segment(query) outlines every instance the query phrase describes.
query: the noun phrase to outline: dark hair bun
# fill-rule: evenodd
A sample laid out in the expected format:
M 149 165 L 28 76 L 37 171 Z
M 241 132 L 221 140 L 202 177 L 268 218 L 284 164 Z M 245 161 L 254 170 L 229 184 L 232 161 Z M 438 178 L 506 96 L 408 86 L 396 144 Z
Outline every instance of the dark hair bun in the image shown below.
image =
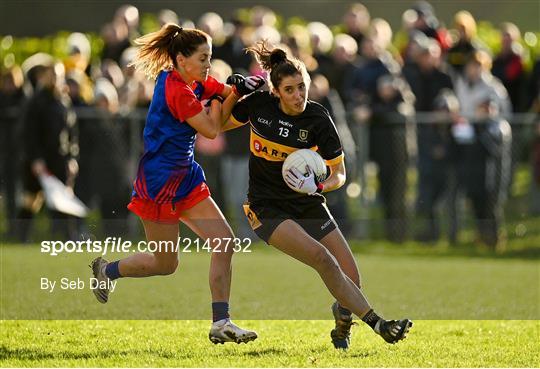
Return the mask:
M 287 55 L 285 51 L 281 49 L 277 48 L 272 51 L 270 55 L 270 66 L 274 66 L 286 61 L 287 59 Z

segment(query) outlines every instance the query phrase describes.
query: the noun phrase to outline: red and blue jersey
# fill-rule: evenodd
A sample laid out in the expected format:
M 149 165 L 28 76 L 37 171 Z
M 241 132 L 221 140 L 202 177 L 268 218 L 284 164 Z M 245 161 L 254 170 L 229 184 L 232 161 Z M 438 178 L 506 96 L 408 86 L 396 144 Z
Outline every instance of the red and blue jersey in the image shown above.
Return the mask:
M 205 180 L 204 173 L 198 163 L 194 162 L 194 144 L 197 131 L 188 124 L 186 120 L 200 113 L 203 108 L 201 101 L 223 91 L 224 85 L 210 76 L 204 83 L 196 82 L 191 86 L 185 83 L 177 71 L 172 71 L 161 71 L 157 79 L 144 130 L 144 153 L 140 161 L 134 187 L 133 196 L 153 201 L 159 204 L 174 203 L 185 197 L 198 185 Z

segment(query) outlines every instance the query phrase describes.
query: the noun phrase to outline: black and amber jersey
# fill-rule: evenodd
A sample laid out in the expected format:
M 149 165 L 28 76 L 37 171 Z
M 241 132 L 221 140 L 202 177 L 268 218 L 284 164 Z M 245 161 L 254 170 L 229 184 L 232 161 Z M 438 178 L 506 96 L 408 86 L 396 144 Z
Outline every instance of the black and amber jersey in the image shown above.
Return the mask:
M 293 116 L 285 114 L 279 107 L 279 99 L 266 92 L 259 91 L 253 93 L 237 103 L 234 108 L 231 117 L 231 121 L 239 125 L 250 123 L 251 130 L 250 137 L 249 188 L 248 197 L 249 201 L 280 199 L 278 200 L 298 199 L 306 196 L 290 189 L 284 182 L 281 172 L 283 162 L 289 154 L 299 149 L 309 149 L 316 150 L 329 165 L 337 164 L 343 160 L 343 154 L 341 142 L 334 124 L 327 110 L 321 104 L 308 100 L 305 111 L 301 115 Z

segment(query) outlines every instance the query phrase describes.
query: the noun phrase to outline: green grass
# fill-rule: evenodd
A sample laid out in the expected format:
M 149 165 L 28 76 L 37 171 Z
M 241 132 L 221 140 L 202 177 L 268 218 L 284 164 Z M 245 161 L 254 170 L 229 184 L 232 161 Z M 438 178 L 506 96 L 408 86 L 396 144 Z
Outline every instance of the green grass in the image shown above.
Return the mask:
M 121 280 L 107 305 L 98 304 L 88 289 L 48 293 L 40 290 L 40 277 L 58 279 L 62 277 L 88 279 L 90 271 L 87 265 L 94 256 L 87 253 L 50 256 L 42 254 L 36 246 L 3 245 L 0 250 L 0 366 L 162 367 L 436 367 L 540 367 L 540 276 L 537 232 L 528 232 L 526 239 L 509 234 L 509 252 L 502 255 L 464 245 L 452 248 L 442 242 L 427 248 L 411 242 L 397 246 L 382 241 L 353 243 L 353 248 L 362 274 L 365 291 L 375 309 L 387 317 L 410 317 L 416 321 L 408 339 L 394 346 L 386 344 L 363 324 L 353 328 L 353 347 L 348 353 L 336 352 L 330 345 L 329 332 L 333 324 L 329 310 L 332 298 L 314 271 L 294 260 L 260 244 L 254 245 L 252 254 L 235 254 L 231 305 L 234 320 L 258 331 L 260 339 L 247 345 L 212 346 L 207 339 L 210 295 L 207 284 L 209 257 L 206 253 L 180 254 L 180 267 L 174 276 Z M 122 255 L 108 255 L 109 260 Z
M 207 339 L 208 321 L 4 321 L 0 323 L 1 332 L 0 365 L 4 367 L 49 367 L 53 366 L 66 367 L 307 367 L 538 367 L 540 354 L 538 340 L 540 327 L 536 321 L 417 321 L 408 338 L 396 345 L 388 345 L 373 333 L 364 325 L 353 328 L 353 347 L 347 352 L 339 352 L 333 349 L 329 341 L 329 331 L 332 327 L 332 321 L 240 321 L 245 325 L 257 330 L 260 336 L 257 341 L 244 345 L 231 344 L 214 346 Z
M 357 261 L 362 274 L 364 290 L 373 306 L 387 316 L 407 315 L 414 319 L 538 319 L 540 315 L 539 267 L 538 258 L 504 257 L 481 253 L 473 254 L 464 249 L 450 250 L 439 245 L 428 250 L 410 243 L 398 248 L 382 243 L 355 245 Z M 207 253 L 181 253 L 180 268 L 173 276 L 120 280 L 107 305 L 96 304 L 89 290 L 90 270 L 87 266 L 95 254 L 82 253 L 51 256 L 40 253 L 39 247 L 23 247 L 14 245 L 1 247 L 1 319 L 205 319 L 210 316 L 209 293 L 207 278 L 210 257 Z M 317 274 L 310 268 L 270 247 L 257 244 L 252 247 L 254 252 L 235 254 L 231 305 L 235 315 L 244 319 L 327 319 L 332 298 Z M 84 289 L 60 290 L 60 278 L 85 281 Z M 52 293 L 40 288 L 41 277 L 57 281 L 57 286 Z M 121 255 L 107 255 L 108 260 L 120 259 Z

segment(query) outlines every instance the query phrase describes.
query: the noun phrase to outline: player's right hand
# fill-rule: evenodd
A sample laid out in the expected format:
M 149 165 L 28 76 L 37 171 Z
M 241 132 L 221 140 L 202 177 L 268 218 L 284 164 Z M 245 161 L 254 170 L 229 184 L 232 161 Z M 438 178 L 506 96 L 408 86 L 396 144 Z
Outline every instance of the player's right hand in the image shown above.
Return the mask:
M 31 164 L 31 170 L 33 174 L 37 177 L 48 173 L 48 170 L 44 160 L 42 159 L 35 159 Z
M 284 179 L 290 188 L 297 192 L 312 195 L 316 193 L 318 189 L 318 185 L 314 174 L 310 167 L 306 165 L 307 174 L 305 175 L 296 168 L 292 167 L 286 171 L 284 175 Z
M 244 96 L 249 94 L 255 91 L 261 87 L 266 83 L 263 77 L 257 76 L 251 76 L 245 77 L 240 74 L 233 74 L 227 78 L 226 83 L 233 86 L 233 91 L 239 96 Z
M 208 99 L 207 98 L 205 105 L 204 103 L 204 107 L 209 108 L 211 105 L 213 101 L 213 100 L 217 100 L 219 103 L 223 103 L 224 99 L 222 96 L 215 94 Z

